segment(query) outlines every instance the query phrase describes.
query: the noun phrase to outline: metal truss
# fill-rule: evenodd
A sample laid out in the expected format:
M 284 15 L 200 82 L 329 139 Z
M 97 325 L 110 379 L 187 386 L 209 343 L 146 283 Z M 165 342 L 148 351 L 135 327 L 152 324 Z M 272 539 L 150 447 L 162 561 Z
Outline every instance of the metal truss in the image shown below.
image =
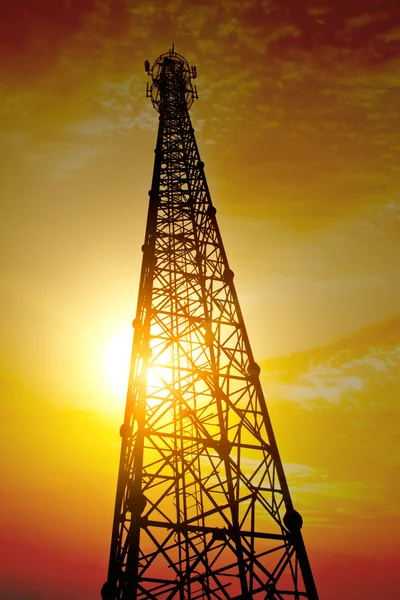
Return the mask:
M 259 368 L 254 361 L 234 285 L 234 276 L 226 256 L 188 111 L 197 93 L 191 82 L 197 72 L 173 50 L 159 57 L 151 69 L 146 60 L 146 70 L 153 78 L 147 92 L 160 116 L 142 266 L 125 419 L 121 429 L 122 445 L 108 578 L 102 589 L 103 600 L 129 600 L 150 598 L 160 600 L 236 599 L 293 600 L 318 599 L 300 530 L 302 521 L 292 504 L 259 379 Z

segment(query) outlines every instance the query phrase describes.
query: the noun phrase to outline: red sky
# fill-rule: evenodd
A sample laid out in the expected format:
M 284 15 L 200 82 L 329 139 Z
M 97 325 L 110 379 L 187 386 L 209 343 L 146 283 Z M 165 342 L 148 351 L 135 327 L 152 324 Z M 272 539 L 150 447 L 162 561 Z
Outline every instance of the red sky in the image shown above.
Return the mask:
M 97 598 L 106 575 L 124 399 L 132 320 L 134 313 L 158 116 L 145 96 L 144 60 L 153 61 L 172 45 L 197 67 L 199 99 L 190 112 L 254 352 L 262 368 L 262 379 L 293 497 L 304 518 L 304 536 L 322 600 L 373 600 L 397 596 L 396 558 L 399 553 L 399 440 L 400 165 L 400 8 L 398 2 L 235 0 L 215 2 L 88 0 L 13 0 L 0 7 L 0 190 L 2 203 L 1 234 L 1 345 L 2 577 L 1 600 L 89 600 Z

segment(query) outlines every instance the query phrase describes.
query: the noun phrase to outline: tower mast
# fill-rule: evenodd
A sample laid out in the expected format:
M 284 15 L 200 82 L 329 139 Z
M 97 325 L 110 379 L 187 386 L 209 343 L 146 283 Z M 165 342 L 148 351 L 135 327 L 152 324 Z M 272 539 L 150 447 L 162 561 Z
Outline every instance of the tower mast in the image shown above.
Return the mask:
M 234 284 L 234 276 L 227 259 L 189 115 L 197 91 L 192 83 L 197 70 L 172 49 L 144 68 L 153 80 L 146 93 L 160 115 L 141 272 L 125 418 L 120 430 L 122 442 L 108 575 L 102 590 L 102 600 L 167 599 L 189 600 L 208 599 L 319 600 L 300 530 L 303 522 L 292 502 L 259 378 L 260 369 L 254 360 Z

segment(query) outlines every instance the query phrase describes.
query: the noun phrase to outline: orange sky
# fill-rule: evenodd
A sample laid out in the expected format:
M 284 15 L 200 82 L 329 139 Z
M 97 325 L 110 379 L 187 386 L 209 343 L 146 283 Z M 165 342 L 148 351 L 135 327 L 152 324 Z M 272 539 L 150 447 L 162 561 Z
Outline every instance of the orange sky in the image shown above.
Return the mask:
M 262 366 L 262 379 L 293 497 L 304 518 L 304 536 L 322 600 L 372 600 L 396 597 L 395 553 L 399 554 L 399 396 L 400 216 L 399 167 L 400 12 L 397 1 L 223 0 L 219 2 L 155 2 L 139 0 L 18 0 L 2 5 L 0 45 L 0 195 L 2 204 L 1 233 L 1 342 L 2 579 L 0 597 L 6 600 L 95 600 L 106 575 L 116 478 L 132 320 L 134 314 L 158 116 L 145 96 L 144 59 L 154 60 L 172 45 L 197 67 L 199 98 L 190 113 L 255 355 Z

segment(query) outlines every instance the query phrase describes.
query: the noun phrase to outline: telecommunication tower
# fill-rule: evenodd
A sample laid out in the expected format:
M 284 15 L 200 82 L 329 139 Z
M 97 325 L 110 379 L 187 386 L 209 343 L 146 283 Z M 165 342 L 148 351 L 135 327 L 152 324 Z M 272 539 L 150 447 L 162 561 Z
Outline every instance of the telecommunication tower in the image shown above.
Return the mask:
M 188 112 L 198 94 L 192 83 L 197 70 L 173 49 L 157 58 L 152 68 L 147 60 L 144 67 L 153 80 L 146 91 L 159 115 L 159 124 L 143 254 L 125 417 L 120 431 L 122 442 L 108 576 L 101 593 L 103 600 L 132 600 L 149 598 L 160 600 L 240 599 L 281 600 L 319 600 L 301 533 L 302 519 L 292 503 L 259 378 L 260 369 L 254 360 L 234 285 L 234 274 L 228 262 Z

